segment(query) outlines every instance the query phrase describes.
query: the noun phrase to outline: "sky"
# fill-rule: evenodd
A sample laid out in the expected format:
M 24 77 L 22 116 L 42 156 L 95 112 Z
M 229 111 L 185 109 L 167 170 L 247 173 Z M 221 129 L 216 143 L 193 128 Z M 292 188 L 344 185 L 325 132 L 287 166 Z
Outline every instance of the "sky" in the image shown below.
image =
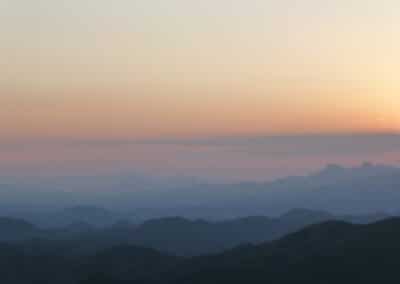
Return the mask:
M 0 0 L 0 138 L 2 159 L 0 166 L 5 172 L 31 171 L 38 164 L 45 163 L 49 169 L 59 162 L 63 165 L 73 158 L 75 163 L 64 167 L 73 168 L 90 160 L 88 168 L 97 167 L 93 160 L 124 162 L 124 155 L 116 154 L 120 141 L 179 139 L 203 139 L 209 137 L 251 137 L 285 135 L 323 135 L 399 133 L 400 127 L 400 103 L 398 70 L 400 66 L 400 2 L 396 0 L 261 0 L 202 0 L 145 0 L 68 0 Z M 212 159 L 198 165 L 198 158 L 188 158 L 183 149 L 151 144 L 151 150 L 143 150 L 134 143 L 128 148 L 137 153 L 127 163 L 127 168 L 141 165 L 140 153 L 147 161 L 153 152 L 181 163 L 178 169 L 193 168 L 193 174 L 202 167 L 212 169 Z M 107 141 L 113 145 L 99 150 L 96 143 L 91 144 L 90 151 L 82 151 L 66 145 L 72 141 Z M 221 156 L 222 162 L 217 163 L 223 176 L 236 176 L 237 171 L 227 171 L 235 154 Z M 266 159 L 259 166 L 257 158 L 237 157 L 235 161 L 246 160 L 246 168 L 256 168 L 263 173 Z M 379 152 L 375 158 L 381 161 L 385 153 Z M 14 149 L 23 147 L 23 152 L 9 150 L 10 144 Z M 320 155 L 319 163 L 331 160 Z M 117 169 L 112 162 L 108 169 Z

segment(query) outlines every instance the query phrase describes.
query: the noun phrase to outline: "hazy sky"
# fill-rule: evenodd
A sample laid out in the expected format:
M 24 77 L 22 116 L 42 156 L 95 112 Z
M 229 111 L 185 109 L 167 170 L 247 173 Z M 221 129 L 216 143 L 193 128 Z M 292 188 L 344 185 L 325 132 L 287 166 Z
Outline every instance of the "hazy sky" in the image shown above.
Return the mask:
M 189 138 L 196 137 L 319 133 L 396 132 L 400 130 L 400 82 L 400 2 L 396 0 L 247 0 L 140 0 L 0 0 L 0 135 L 2 143 L 11 143 L 36 140 L 95 140 L 146 139 L 172 137 Z M 24 160 L 33 163 L 34 152 L 22 156 L 8 156 L 10 161 Z
M 289 175 L 301 175 L 316 171 L 328 164 L 334 163 L 349 166 L 358 165 L 366 161 L 383 164 L 400 165 L 400 135 L 308 135 L 304 136 L 248 137 L 229 138 L 177 140 L 163 141 L 159 140 L 138 142 L 132 141 L 60 141 L 28 143 L 0 143 L 0 181 L 6 182 L 1 177 L 33 177 L 97 175 L 129 175 L 195 177 L 208 181 L 265 181 Z
M 398 130 L 400 123 L 399 107 L 400 103 L 398 70 L 400 66 L 400 5 L 398 0 L 338 0 L 334 1 L 304 0 L 255 1 L 213 0 L 198 1 L 184 0 L 157 1 L 55 0 L 0 0 L 1 64 L 1 109 L 0 135 L 6 138 L 35 137 L 132 138 L 242 134 L 258 134 L 303 132 L 380 131 Z

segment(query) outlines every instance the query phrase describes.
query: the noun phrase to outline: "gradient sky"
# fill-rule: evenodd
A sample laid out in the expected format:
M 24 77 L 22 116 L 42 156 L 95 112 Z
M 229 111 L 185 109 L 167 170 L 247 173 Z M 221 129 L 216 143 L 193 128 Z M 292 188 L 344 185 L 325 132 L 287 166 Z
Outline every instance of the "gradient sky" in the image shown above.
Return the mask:
M 329 1 L 310 0 L 256 1 L 209 0 L 201 1 L 174 0 L 170 1 L 41 0 L 37 1 L 15 0 L 0 0 L 2 47 L 0 52 L 1 90 L 0 102 L 2 106 L 0 130 L 2 137 L 104 137 L 133 138 L 196 135 L 256 134 L 303 132 L 379 131 L 398 130 L 400 122 L 399 108 L 400 102 L 398 72 L 400 65 L 400 5 L 398 1 L 347 0 Z
M 238 136 L 325 133 L 391 133 L 400 131 L 400 52 L 400 2 L 396 0 L 340 0 L 332 1 L 310 0 L 202 0 L 116 0 L 112 1 L 100 0 L 0 0 L 0 136 L 3 143 L 18 143 L 36 140 L 103 140 L 210 137 L 231 135 Z M 34 158 L 11 156 L 8 161 L 24 160 L 32 163 Z

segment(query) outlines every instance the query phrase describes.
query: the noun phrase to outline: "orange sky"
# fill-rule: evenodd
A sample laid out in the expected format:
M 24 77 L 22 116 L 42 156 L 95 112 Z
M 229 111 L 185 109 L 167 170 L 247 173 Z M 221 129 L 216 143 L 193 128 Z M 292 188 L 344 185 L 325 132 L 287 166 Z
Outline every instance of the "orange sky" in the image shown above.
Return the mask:
M 3 99 L 3 108 L 0 114 L 0 133 L 4 139 L 29 138 L 42 139 L 63 137 L 81 139 L 134 139 L 172 137 L 191 137 L 237 135 L 299 134 L 304 133 L 382 132 L 394 132 L 399 130 L 399 115 L 397 111 L 400 99 L 392 97 L 370 95 L 361 90 L 359 95 L 345 92 L 321 97 L 317 94 L 309 93 L 269 95 L 250 94 L 206 95 L 191 96 L 183 94 L 163 94 L 140 96 L 124 93 L 99 95 L 99 93 L 71 96 L 27 97 Z
M 400 51 L 400 6 L 398 1 L 340 0 L 328 4 L 318 0 L 292 1 L 226 1 L 188 1 L 172 0 L 167 4 L 163 1 L 87 1 L 83 4 L 79 1 L 41 0 L 32 7 L 24 6 L 22 10 L 19 1 L 0 0 L 0 21 L 3 38 L 0 53 L 0 135 L 3 140 L 61 138 L 88 139 L 137 139 L 159 137 L 290 134 L 296 133 L 371 132 L 396 132 L 400 130 L 400 87 L 399 83 Z

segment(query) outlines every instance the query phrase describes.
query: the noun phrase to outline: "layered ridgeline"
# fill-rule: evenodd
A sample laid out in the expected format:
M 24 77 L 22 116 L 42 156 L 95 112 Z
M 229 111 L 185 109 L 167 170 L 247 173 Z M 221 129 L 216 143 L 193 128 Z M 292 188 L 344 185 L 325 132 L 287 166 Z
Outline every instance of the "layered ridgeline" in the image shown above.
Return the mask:
M 190 204 L 194 198 L 210 206 L 203 207 L 195 214 L 187 207 L 174 207 L 178 211 L 159 211 L 146 215 L 149 209 L 135 209 L 118 212 L 95 206 L 82 206 L 53 211 L 46 209 L 35 215 L 30 210 L 19 214 L 1 214 L 20 218 L 0 217 L 0 282 L 5 284 L 58 283 L 63 284 L 90 283 L 154 283 L 158 284 L 211 283 L 398 283 L 400 279 L 396 272 L 397 258 L 399 254 L 400 221 L 390 217 L 398 215 L 398 201 L 400 197 L 400 172 L 398 168 L 365 164 L 356 168 L 330 166 L 314 175 L 288 178 L 269 183 L 245 183 L 233 185 L 211 185 L 197 184 L 190 187 L 184 186 L 168 192 L 172 201 L 175 195 L 181 197 L 180 202 Z M 14 193 L 19 192 L 10 187 L 0 187 L 1 202 L 5 203 L 11 196 L 16 204 Z M 288 208 L 311 208 L 312 210 L 296 209 L 274 217 L 266 217 L 268 211 L 281 212 Z M 120 196 L 135 207 L 134 202 L 142 202 L 132 198 L 130 189 Z M 377 212 L 383 208 L 391 214 L 381 213 L 358 214 L 360 212 Z M 187 217 L 145 218 L 145 216 L 183 216 Z M 327 212 L 346 212 L 350 215 L 333 214 Z M 157 198 L 169 201 L 161 194 Z M 209 218 L 194 218 L 198 214 Z M 250 217 L 236 218 L 237 215 Z
M 69 248 L 76 247 L 81 243 L 67 241 L 32 241 L 21 244 L 4 244 L 0 246 L 0 272 L 1 282 L 6 284 L 49 283 L 74 284 L 116 284 L 120 283 L 179 284 L 192 283 L 196 284 L 247 283 L 361 283 L 399 283 L 398 260 L 400 253 L 400 219 L 393 218 L 367 225 L 357 225 L 339 221 L 330 221 L 310 226 L 278 240 L 257 245 L 242 245 L 222 253 L 189 258 L 173 256 L 150 249 L 127 245 L 112 247 L 92 253 L 82 252 L 72 253 Z
M 12 218 L 0 218 L 0 241 L 17 242 L 37 239 L 75 241 L 86 245 L 79 246 L 72 250 L 81 249 L 88 251 L 95 251 L 109 246 L 125 244 L 148 247 L 171 254 L 183 256 L 191 256 L 221 252 L 244 243 L 258 244 L 267 241 L 274 240 L 309 225 L 329 220 L 340 220 L 355 223 L 368 223 L 387 218 L 385 214 L 377 214 L 354 216 L 336 216 L 326 212 L 301 209 L 294 209 L 276 218 L 261 216 L 256 216 L 219 221 L 193 220 L 177 217 L 153 219 L 137 225 L 126 221 L 121 221 L 104 228 L 98 228 L 86 222 L 77 220 L 69 225 L 54 229 L 42 229 L 23 220 Z
M 84 222 L 97 226 L 109 226 L 119 220 L 124 219 L 137 224 L 147 220 L 167 216 L 183 216 L 190 219 L 225 220 L 245 216 L 278 216 L 293 208 L 306 208 L 314 210 L 326 210 L 333 213 L 359 215 L 368 212 L 386 211 L 393 213 L 399 209 L 400 191 L 400 168 L 366 163 L 358 167 L 348 168 L 335 165 L 330 165 L 316 173 L 305 176 L 289 177 L 269 182 L 245 182 L 233 184 L 220 184 L 206 183 L 189 179 L 170 179 L 154 181 L 151 177 L 144 179 L 134 175 L 107 177 L 73 177 L 42 181 L 28 180 L 23 184 L 16 182 L 10 185 L 0 185 L 0 216 L 5 215 L 18 216 L 42 227 L 64 226 L 74 223 Z M 78 203 L 91 206 L 74 206 Z
M 245 246 L 217 255 L 197 258 L 189 261 L 168 274 L 160 283 L 301 283 L 397 283 L 400 279 L 398 272 L 398 256 L 400 252 L 400 219 L 389 219 L 370 225 L 353 225 L 343 222 L 334 221 L 312 226 L 290 235 L 278 241 L 257 246 Z

